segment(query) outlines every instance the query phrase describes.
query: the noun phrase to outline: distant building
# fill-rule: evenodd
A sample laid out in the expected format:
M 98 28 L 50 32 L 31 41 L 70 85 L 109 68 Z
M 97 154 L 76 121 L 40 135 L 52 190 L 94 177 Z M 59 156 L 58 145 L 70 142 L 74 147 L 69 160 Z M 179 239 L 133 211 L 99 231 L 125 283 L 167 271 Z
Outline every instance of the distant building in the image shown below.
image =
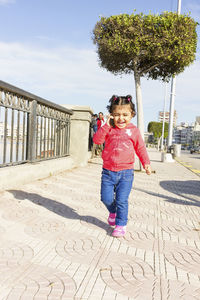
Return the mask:
M 187 123 L 182 122 L 180 125 L 175 127 L 173 131 L 173 143 L 177 144 L 188 145 L 194 145 L 192 144 L 200 145 L 200 117 L 196 117 L 196 122 L 190 125 Z
M 196 117 L 196 121 L 194 125 L 193 135 L 192 136 L 192 140 L 193 144 L 198 145 L 200 145 L 200 122 L 197 121 L 200 117 Z
M 164 115 L 164 112 L 162 111 L 159 112 L 158 120 L 159 122 L 163 122 Z M 165 112 L 165 119 L 164 121 L 167 123 L 169 123 L 170 113 L 171 112 Z M 176 109 L 174 112 L 173 125 L 176 126 L 177 116 Z
M 4 122 L 0 122 L 0 137 L 1 139 L 4 138 L 4 130 L 5 130 L 4 126 Z M 11 137 L 12 131 L 11 133 L 11 128 L 10 124 L 7 124 L 6 135 L 7 137 Z M 16 139 L 18 134 L 17 126 L 15 125 L 13 129 L 13 138 Z M 23 128 L 22 124 L 20 124 L 19 129 L 19 138 L 21 139 L 23 135 Z
M 200 124 L 200 116 L 197 116 L 196 119 L 196 123 Z
M 192 138 L 194 126 L 189 126 L 189 124 L 187 123 L 181 123 L 181 125 L 175 127 L 173 131 L 173 140 L 175 144 L 190 145 L 192 142 Z

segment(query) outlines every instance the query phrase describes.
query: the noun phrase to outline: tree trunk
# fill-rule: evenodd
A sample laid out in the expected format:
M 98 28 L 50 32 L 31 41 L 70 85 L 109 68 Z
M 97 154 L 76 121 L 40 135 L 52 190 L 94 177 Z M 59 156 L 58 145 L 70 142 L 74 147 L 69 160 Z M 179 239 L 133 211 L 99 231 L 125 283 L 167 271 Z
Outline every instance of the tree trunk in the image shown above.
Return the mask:
M 137 114 L 137 127 L 138 127 L 143 138 L 144 141 L 144 122 L 143 109 L 142 96 L 141 89 L 141 85 L 140 76 L 137 71 L 134 71 L 135 85 L 136 92 L 136 96 Z
M 137 126 L 139 129 L 143 139 L 144 141 L 144 122 L 143 109 L 142 96 L 141 87 L 141 83 L 140 76 L 137 71 L 134 71 L 135 85 L 136 92 L 136 96 L 137 114 Z M 142 171 L 142 165 L 140 161 L 139 164 L 139 170 Z

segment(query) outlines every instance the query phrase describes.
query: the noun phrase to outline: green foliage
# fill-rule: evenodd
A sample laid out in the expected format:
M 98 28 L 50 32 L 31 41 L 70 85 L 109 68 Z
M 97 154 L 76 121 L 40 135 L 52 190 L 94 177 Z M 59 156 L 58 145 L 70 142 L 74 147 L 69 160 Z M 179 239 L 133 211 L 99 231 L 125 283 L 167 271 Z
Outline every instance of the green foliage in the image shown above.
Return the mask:
M 155 122 L 153 121 L 148 124 L 148 132 L 152 132 L 153 133 L 155 138 L 160 138 L 162 134 L 162 124 L 164 123 L 160 122 Z M 169 124 L 167 123 L 165 123 L 164 132 L 164 138 L 167 138 L 168 136 L 168 128 Z
M 164 12 L 159 15 L 148 14 L 150 15 L 138 14 L 124 14 L 108 17 L 103 17 L 97 22 L 93 31 L 92 39 L 97 46 L 97 50 L 99 57 L 100 65 L 115 74 L 129 73 L 136 72 L 141 76 L 146 76 L 147 78 L 167 80 L 172 76 L 181 72 L 194 61 L 197 44 L 197 38 L 196 27 L 198 23 L 193 20 L 189 15 L 181 15 L 171 12 Z

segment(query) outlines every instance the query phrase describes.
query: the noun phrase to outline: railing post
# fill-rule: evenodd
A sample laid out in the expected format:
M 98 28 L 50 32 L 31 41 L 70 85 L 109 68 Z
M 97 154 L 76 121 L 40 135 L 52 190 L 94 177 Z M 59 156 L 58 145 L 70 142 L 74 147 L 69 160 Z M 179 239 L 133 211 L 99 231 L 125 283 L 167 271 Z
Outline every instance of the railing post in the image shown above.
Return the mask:
M 90 155 L 88 150 L 89 132 L 90 125 L 91 119 L 93 112 L 90 107 L 86 106 L 80 106 L 62 105 L 65 107 L 73 110 L 73 115 L 71 116 L 70 131 L 70 147 L 69 152 L 70 156 L 74 159 L 76 165 L 83 166 L 87 164 Z
M 37 101 L 35 100 L 34 99 L 31 103 L 31 108 L 28 120 L 28 160 L 32 162 L 36 159 L 36 142 L 37 124 L 37 115 L 36 111 L 37 107 Z

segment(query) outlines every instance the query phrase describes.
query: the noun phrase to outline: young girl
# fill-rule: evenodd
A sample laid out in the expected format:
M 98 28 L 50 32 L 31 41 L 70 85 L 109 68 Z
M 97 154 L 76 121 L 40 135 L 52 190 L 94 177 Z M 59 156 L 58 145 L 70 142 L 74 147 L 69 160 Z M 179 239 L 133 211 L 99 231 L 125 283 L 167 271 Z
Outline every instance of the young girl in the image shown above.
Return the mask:
M 139 129 L 130 122 L 135 115 L 135 106 L 132 101 L 132 97 L 130 95 L 126 96 L 114 96 L 109 100 L 110 104 L 107 108 L 110 114 L 105 125 L 100 128 L 93 137 L 94 144 L 103 144 L 105 141 L 105 147 L 102 154 L 103 163 L 103 167 L 101 181 L 101 200 L 105 205 L 109 212 L 108 222 L 111 226 L 115 226 L 112 236 L 116 237 L 120 237 L 125 235 L 128 218 L 128 199 L 132 186 L 134 174 L 134 154 L 135 151 L 148 175 L 151 175 L 151 169 L 150 162 L 145 145 L 141 136 Z

